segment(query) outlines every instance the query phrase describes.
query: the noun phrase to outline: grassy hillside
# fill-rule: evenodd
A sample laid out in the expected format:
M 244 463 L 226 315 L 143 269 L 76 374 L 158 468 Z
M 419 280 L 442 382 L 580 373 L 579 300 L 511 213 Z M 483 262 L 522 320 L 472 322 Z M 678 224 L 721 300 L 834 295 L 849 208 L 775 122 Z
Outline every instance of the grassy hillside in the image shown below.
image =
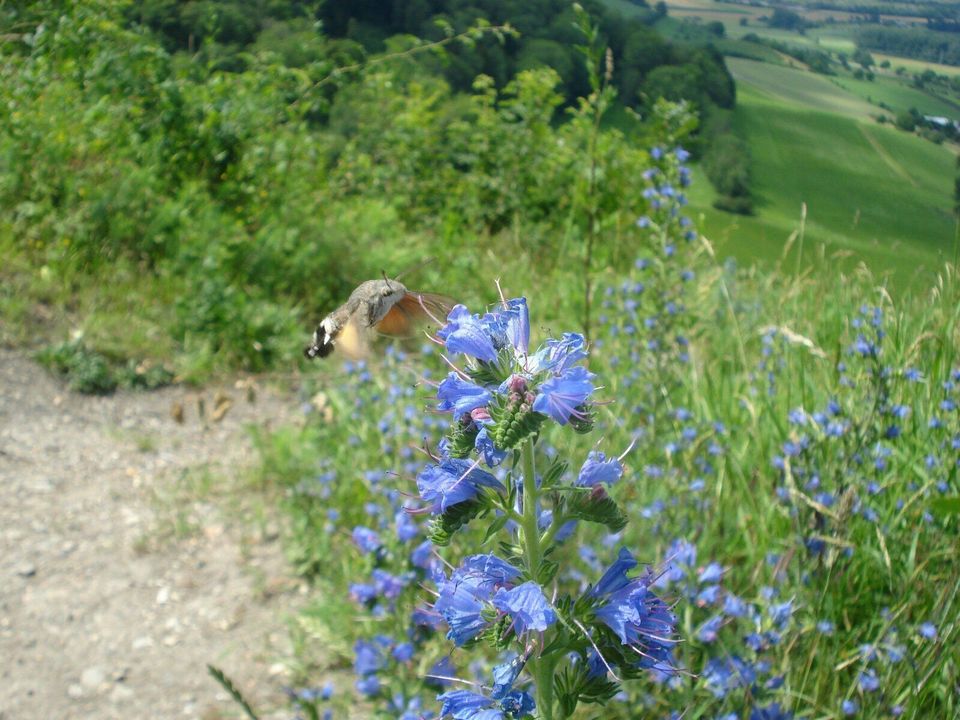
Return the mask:
M 740 83 L 735 125 L 751 145 L 758 213 L 753 217 L 735 217 L 710 209 L 710 192 L 703 182 L 696 184 L 691 202 L 704 216 L 703 230 L 724 249 L 743 259 L 778 256 L 787 237 L 799 225 L 801 203 L 807 203 L 806 240 L 827 245 L 828 250 L 850 250 L 879 270 L 893 270 L 900 281 L 906 281 L 921 267 L 932 268 L 942 257 L 952 257 L 954 228 L 951 212 L 951 178 L 954 171 L 954 156 L 946 149 L 896 130 L 860 120 L 871 108 L 824 79 L 804 72 L 738 59 L 729 61 Z

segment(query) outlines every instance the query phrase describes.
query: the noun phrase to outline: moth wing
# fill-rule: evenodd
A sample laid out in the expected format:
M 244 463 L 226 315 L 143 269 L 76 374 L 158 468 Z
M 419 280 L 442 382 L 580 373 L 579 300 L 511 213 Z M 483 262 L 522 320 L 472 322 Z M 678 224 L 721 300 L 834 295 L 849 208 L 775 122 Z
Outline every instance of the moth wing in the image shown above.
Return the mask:
M 432 293 L 410 292 L 401 301 L 410 299 L 415 305 L 419 313 L 434 323 L 442 326 L 446 321 L 448 315 L 456 304 L 454 300 L 448 297 L 441 295 Z
M 354 318 L 351 318 L 344 326 L 336 338 L 335 345 L 337 349 L 347 358 L 351 360 L 358 360 L 366 357 L 369 353 L 369 339 L 366 332 L 360 327 Z
M 381 334 L 396 337 L 410 337 L 413 333 L 415 319 L 403 304 L 403 298 L 395 303 L 375 327 L 377 332 Z
M 413 292 L 408 292 L 393 305 L 381 321 L 377 324 L 376 329 L 379 333 L 395 337 L 409 337 L 413 335 L 416 325 L 429 322 L 443 323 L 454 303 L 443 296 L 425 293 Z

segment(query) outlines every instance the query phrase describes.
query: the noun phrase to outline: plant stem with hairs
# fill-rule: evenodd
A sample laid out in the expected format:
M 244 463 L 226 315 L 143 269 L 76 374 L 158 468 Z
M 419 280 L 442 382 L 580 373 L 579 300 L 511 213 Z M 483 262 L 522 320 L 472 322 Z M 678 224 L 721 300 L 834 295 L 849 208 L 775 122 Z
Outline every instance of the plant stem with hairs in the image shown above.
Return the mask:
M 586 213 L 585 246 L 583 260 L 584 286 L 584 310 L 583 325 L 584 335 L 589 341 L 591 330 L 593 285 L 592 276 L 593 253 L 598 233 L 599 213 L 597 197 L 597 179 L 599 168 L 598 144 L 602 116 L 609 106 L 613 68 L 613 55 L 611 50 L 600 42 L 598 30 L 591 22 L 589 16 L 579 5 L 575 5 L 579 28 L 586 38 L 586 44 L 578 48 L 584 56 L 592 91 L 590 95 L 581 106 L 581 112 L 590 112 L 592 121 L 588 145 L 589 168 L 586 192 L 584 201 Z

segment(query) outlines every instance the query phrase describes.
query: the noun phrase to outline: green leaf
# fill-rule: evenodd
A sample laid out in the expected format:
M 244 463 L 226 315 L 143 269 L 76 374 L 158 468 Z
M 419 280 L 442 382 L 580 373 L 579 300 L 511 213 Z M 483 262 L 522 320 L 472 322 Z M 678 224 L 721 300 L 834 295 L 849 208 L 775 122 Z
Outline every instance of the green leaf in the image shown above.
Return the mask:
M 542 475 L 541 484 L 541 491 L 545 492 L 557 485 L 569 466 L 565 461 L 555 458 L 547 469 Z
M 257 715 L 238 689 L 222 670 L 212 665 L 207 664 L 207 668 L 209 673 L 244 711 L 250 720 L 259 720 Z
M 501 530 L 503 529 L 509 519 L 507 515 L 502 515 L 495 518 L 488 528 L 481 543 L 485 545 L 489 541 Z

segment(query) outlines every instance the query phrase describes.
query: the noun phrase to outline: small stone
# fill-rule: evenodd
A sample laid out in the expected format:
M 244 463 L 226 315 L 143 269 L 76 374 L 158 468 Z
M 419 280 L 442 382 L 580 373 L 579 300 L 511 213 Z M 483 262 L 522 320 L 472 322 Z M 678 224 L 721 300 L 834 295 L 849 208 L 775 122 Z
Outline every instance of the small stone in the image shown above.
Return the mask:
M 84 692 L 82 686 L 78 684 L 74 683 L 68 687 L 67 693 L 70 698 L 77 699 L 83 697 Z
M 110 701 L 114 703 L 122 703 L 132 699 L 134 695 L 134 691 L 125 685 L 121 684 L 117 684 L 110 693 Z
M 16 569 L 16 573 L 20 576 L 26 578 L 32 577 L 36 574 L 37 570 L 36 566 L 32 563 L 26 562 L 19 565 Z
M 152 637 L 144 636 L 134 639 L 132 643 L 132 649 L 136 650 L 140 650 L 152 647 L 154 644 Z
M 162 605 L 166 604 L 169 600 L 171 591 L 170 587 L 164 585 L 158 592 L 156 598 L 156 603 Z
M 83 686 L 92 689 L 96 689 L 107 679 L 104 670 L 96 666 L 92 666 L 84 670 L 81 676 L 81 682 Z

